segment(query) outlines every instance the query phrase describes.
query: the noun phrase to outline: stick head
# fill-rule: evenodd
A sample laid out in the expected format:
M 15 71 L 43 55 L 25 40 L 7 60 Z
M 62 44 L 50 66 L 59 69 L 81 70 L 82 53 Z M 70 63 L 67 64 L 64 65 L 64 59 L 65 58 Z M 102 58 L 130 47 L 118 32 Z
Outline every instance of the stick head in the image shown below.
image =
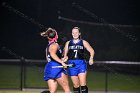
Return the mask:
M 76 66 L 76 64 L 74 63 L 72 64 L 71 64 L 67 67 L 71 68 Z

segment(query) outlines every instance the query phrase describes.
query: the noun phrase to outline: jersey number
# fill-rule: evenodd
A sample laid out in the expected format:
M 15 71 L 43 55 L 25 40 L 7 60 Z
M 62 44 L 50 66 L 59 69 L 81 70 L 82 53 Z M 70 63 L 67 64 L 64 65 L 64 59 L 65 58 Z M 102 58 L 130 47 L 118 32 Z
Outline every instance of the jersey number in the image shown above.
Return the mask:
M 73 57 L 77 58 L 77 54 L 78 50 L 74 50 L 75 54 L 75 56 Z

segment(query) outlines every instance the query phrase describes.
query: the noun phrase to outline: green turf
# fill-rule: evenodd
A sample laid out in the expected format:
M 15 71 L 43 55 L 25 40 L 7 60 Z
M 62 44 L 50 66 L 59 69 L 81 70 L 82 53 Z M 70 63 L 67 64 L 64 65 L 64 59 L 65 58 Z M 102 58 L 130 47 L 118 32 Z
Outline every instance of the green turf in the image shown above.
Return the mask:
M 6 66 L 8 65 L 4 66 L 6 65 L 0 65 L 0 88 L 19 88 L 20 84 L 20 67 L 18 66 L 14 66 L 10 65 L 12 66 Z
M 125 74 L 119 73 L 108 73 L 108 82 L 105 81 L 105 74 L 104 72 L 100 72 L 96 71 L 93 70 L 88 72 L 87 80 L 87 84 L 89 88 L 89 90 L 105 90 L 105 85 L 107 82 L 107 89 L 109 90 L 130 91 L 140 91 L 140 75 Z M 20 88 L 20 66 L 14 65 L 9 65 L 11 66 L 5 65 L 0 65 L 0 88 Z M 25 79 L 24 77 L 25 82 L 24 87 L 47 87 L 47 85 L 45 81 L 43 79 L 43 67 L 31 66 L 27 66 L 25 69 Z M 69 80 L 70 82 L 70 86 L 72 86 L 71 80 Z M 59 89 L 61 89 L 60 86 Z

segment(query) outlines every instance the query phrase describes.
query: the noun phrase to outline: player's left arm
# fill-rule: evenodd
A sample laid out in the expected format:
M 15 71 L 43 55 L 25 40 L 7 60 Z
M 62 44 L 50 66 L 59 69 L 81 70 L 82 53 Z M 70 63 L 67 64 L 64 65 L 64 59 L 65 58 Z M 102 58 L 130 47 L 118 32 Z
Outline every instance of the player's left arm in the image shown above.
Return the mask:
M 95 53 L 94 50 L 89 43 L 85 40 L 83 40 L 83 44 L 86 49 L 90 54 L 89 61 L 89 65 L 92 65 L 94 62 L 94 57 Z

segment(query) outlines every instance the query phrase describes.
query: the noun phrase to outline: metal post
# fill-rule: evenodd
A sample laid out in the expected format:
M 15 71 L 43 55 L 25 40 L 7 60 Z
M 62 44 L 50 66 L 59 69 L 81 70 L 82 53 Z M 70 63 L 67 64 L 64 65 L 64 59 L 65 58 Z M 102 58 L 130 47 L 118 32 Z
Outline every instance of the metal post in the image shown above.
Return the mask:
M 24 65 L 25 60 L 24 57 L 21 57 L 20 61 L 21 59 L 21 84 L 20 82 L 21 86 L 20 84 L 20 90 L 22 91 L 24 87 L 24 67 L 25 63 Z
M 108 91 L 108 70 L 106 68 L 105 77 L 105 93 L 109 92 Z

